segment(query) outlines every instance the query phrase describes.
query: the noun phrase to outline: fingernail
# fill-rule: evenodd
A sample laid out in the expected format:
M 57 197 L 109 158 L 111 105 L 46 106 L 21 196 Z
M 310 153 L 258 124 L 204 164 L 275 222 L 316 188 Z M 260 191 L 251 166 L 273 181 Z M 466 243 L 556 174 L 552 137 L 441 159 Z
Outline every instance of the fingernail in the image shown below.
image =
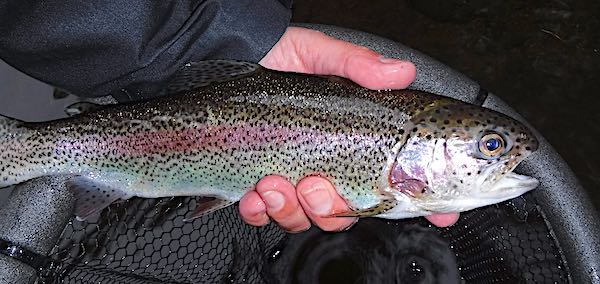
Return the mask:
M 247 200 L 249 195 L 245 195 L 240 202 L 248 205 L 244 206 L 239 206 L 240 212 L 241 214 L 246 216 L 250 218 L 254 218 L 259 215 L 264 214 L 266 214 L 266 206 L 264 202 L 261 198 L 253 199 L 251 199 L 251 203 Z
M 262 197 L 265 201 L 266 205 L 270 211 L 278 211 L 283 208 L 285 201 L 284 195 L 277 191 L 267 191 L 261 195 Z
M 387 83 L 386 88 L 393 89 L 404 88 L 414 80 L 414 74 L 411 74 L 410 69 L 414 68 L 412 63 L 399 60 L 395 60 L 395 64 L 388 63 L 384 65 L 380 68 L 382 76 L 387 79 Z
M 315 213 L 320 215 L 324 215 L 330 212 L 333 205 L 333 200 L 328 190 L 326 189 L 325 184 L 320 183 L 313 185 L 313 187 L 302 192 L 304 198 L 311 210 Z

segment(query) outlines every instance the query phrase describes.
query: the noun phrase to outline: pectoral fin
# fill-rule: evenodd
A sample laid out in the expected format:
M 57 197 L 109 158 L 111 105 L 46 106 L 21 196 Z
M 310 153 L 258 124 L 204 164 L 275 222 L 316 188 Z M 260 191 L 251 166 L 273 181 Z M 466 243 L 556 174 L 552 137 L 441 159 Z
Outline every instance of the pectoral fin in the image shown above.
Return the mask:
M 76 198 L 75 213 L 78 220 L 83 221 L 92 215 L 101 211 L 115 201 L 119 199 L 125 200 L 130 198 L 131 196 L 118 189 L 97 181 L 81 176 L 77 176 L 68 180 L 66 183 L 67 188 L 72 191 Z
M 203 197 L 198 201 L 195 212 L 185 219 L 184 218 L 184 222 L 191 221 L 195 219 L 223 208 L 227 207 L 231 205 L 236 202 L 216 198 L 208 197 Z
M 336 212 L 329 217 L 372 217 L 384 213 L 389 210 L 393 208 L 397 205 L 397 201 L 392 199 L 383 200 L 378 204 L 376 206 L 364 209 L 353 210 L 344 212 Z

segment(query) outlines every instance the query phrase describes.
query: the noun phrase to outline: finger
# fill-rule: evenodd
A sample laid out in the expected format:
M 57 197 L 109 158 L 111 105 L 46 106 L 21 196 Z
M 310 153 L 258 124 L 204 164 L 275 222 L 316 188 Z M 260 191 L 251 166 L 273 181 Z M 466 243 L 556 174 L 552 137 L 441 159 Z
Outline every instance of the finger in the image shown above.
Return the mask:
M 379 90 L 384 89 L 403 89 L 409 86 L 414 80 L 416 76 L 416 68 L 411 62 L 403 61 L 396 59 L 384 58 L 378 53 L 359 46 L 335 39 L 331 39 L 331 42 L 326 46 L 321 47 L 322 52 L 318 54 L 313 54 L 314 68 L 316 74 L 332 74 L 348 78 L 362 86 L 371 89 Z
M 325 179 L 320 177 L 306 177 L 299 182 L 296 187 L 299 201 L 305 212 L 315 225 L 326 231 L 342 231 L 352 226 L 358 219 L 354 217 L 325 217 L 337 212 L 343 212 L 349 210 L 348 206 L 344 200 L 337 194 L 333 185 Z
M 307 230 L 311 224 L 304 212 L 297 199 L 295 187 L 288 181 L 284 178 L 279 176 L 267 176 L 260 180 L 256 186 L 256 192 L 260 195 L 266 206 L 267 214 L 285 230 L 291 232 L 299 232 Z
M 365 87 L 372 89 L 405 89 L 416 77 L 416 68 L 412 63 L 395 59 L 384 58 L 378 53 L 363 47 L 328 36 L 320 32 L 304 28 L 290 27 L 269 53 L 261 60 L 260 64 L 268 68 L 284 71 L 291 71 L 305 73 L 327 75 L 335 75 L 347 78 Z
M 259 195 L 256 191 L 250 191 L 243 196 L 240 201 L 239 210 L 243 220 L 247 223 L 251 225 L 258 226 L 263 226 L 268 224 L 269 218 L 266 213 L 267 211 L 265 204 Z
M 427 219 L 434 225 L 438 227 L 446 227 L 450 226 L 454 224 L 458 221 L 459 217 L 459 213 L 438 213 L 440 214 L 429 215 L 431 216 L 426 216 L 426 220 Z

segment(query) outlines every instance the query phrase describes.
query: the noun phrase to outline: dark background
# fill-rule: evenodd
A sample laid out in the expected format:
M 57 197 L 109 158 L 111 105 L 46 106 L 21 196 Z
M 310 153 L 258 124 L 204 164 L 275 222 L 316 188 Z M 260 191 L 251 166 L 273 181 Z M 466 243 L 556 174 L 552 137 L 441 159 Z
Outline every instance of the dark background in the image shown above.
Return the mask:
M 482 87 L 499 96 L 520 113 L 536 128 L 541 132 L 567 161 L 591 196 L 596 208 L 600 208 L 600 121 L 598 90 L 600 86 L 600 1 L 572 1 L 462 0 L 296 0 L 294 5 L 293 21 L 334 25 L 365 31 L 391 39 L 421 51 L 443 62 L 479 82 Z

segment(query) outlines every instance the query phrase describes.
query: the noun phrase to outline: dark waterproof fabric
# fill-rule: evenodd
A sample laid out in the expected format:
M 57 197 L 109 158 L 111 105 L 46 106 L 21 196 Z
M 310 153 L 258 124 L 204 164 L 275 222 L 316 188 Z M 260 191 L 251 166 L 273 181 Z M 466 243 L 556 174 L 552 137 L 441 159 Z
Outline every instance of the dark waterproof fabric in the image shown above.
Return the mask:
M 140 99 L 155 93 L 166 80 L 187 62 L 208 59 L 232 59 L 257 62 L 266 54 L 279 39 L 288 25 L 291 15 L 291 0 L 206 0 L 140 1 L 117 0 L 109 1 L 58 1 L 2 0 L 0 4 L 0 58 L 20 70 L 38 79 L 81 96 L 101 96 L 111 94 L 127 99 Z

